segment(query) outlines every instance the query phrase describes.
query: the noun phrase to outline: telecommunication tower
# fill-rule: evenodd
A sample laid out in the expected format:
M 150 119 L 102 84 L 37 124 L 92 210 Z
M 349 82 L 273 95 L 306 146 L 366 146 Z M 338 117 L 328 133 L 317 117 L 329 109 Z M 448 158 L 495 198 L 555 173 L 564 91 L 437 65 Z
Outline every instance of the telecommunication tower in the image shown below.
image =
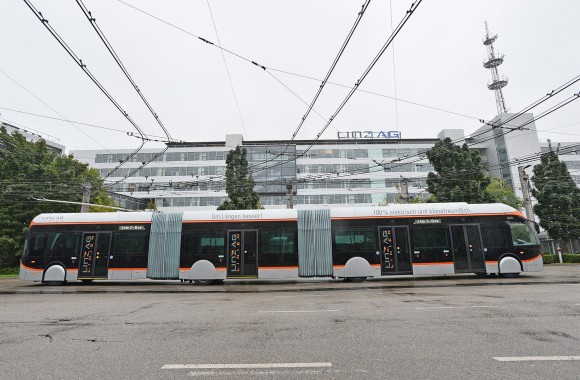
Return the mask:
M 492 70 L 492 81 L 488 83 L 488 89 L 494 91 L 495 95 L 498 114 L 506 113 L 507 111 L 503 95 L 502 88 L 508 84 L 508 79 L 504 76 L 500 76 L 498 72 L 498 66 L 502 64 L 504 59 L 504 54 L 499 54 L 496 56 L 493 45 L 498 36 L 497 34 L 493 35 L 490 35 L 487 22 L 485 21 L 486 36 L 482 43 L 487 47 L 488 56 L 486 60 L 483 64 L 484 68 Z

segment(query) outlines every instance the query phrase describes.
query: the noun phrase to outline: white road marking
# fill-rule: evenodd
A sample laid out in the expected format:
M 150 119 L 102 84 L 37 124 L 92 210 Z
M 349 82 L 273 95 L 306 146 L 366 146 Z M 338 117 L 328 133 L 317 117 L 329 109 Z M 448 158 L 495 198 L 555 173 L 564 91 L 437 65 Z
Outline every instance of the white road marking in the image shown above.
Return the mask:
M 310 374 L 308 375 L 316 374 L 320 374 L 323 372 L 320 370 L 301 370 L 289 372 L 285 371 L 276 370 L 254 371 L 243 371 L 237 370 L 232 372 L 218 371 L 191 371 L 188 375 L 192 377 L 218 376 L 233 376 L 235 377 L 245 375 L 267 375 L 267 376 L 288 374 L 291 373 L 292 375 L 303 374 Z
M 449 306 L 429 307 L 422 307 L 414 308 L 418 310 L 435 309 L 452 309 L 471 308 L 494 308 L 497 306 L 485 306 L 483 305 L 479 306 L 475 305 L 477 306 Z
M 580 356 L 531 356 L 529 357 L 494 357 L 492 358 L 498 361 L 513 362 L 524 361 L 561 361 L 576 360 L 580 360 Z
M 274 313 L 311 313 L 330 312 L 339 312 L 340 310 L 333 309 L 329 309 L 327 310 L 289 310 L 269 311 L 258 311 L 258 313 L 269 313 L 267 314 Z
M 318 363 L 244 363 L 216 364 L 167 364 L 162 367 L 162 369 L 256 369 L 279 368 L 308 368 L 331 367 L 333 363 L 327 362 L 322 362 Z

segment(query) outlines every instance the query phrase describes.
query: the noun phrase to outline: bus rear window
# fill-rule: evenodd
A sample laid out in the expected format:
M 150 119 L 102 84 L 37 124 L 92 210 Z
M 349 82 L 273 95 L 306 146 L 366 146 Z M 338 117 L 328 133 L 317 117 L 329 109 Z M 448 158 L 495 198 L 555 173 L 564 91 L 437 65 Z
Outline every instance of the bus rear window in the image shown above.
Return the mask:
M 511 223 L 509 224 L 511 232 L 513 244 L 514 246 L 529 245 L 538 245 L 539 243 L 536 235 L 533 229 L 526 223 Z

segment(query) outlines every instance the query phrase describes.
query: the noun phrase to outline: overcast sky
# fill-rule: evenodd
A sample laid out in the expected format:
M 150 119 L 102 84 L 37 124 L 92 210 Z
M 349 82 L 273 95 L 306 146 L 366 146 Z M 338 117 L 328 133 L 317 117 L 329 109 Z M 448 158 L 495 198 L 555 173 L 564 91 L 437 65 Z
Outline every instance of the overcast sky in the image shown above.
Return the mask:
M 122 0 L 82 0 L 173 138 L 186 141 L 223 141 L 226 134 L 241 133 L 246 140 L 290 139 L 306 110 L 321 82 L 301 77 L 324 78 L 365 0 L 208 0 Z M 497 114 L 494 94 L 485 87 L 492 74 L 481 66 L 487 53 L 482 41 L 486 19 L 492 32 L 500 34 L 494 48 L 506 57 L 499 69 L 510 81 L 503 93 L 509 110 L 514 113 L 580 74 L 580 2 L 576 0 L 485 0 L 424 0 L 395 39 L 394 50 L 389 48 L 360 87 L 367 92 L 356 93 L 321 138 L 335 138 L 338 131 L 361 130 L 400 130 L 403 138 L 434 137 L 443 128 L 462 128 L 469 134 L 481 125 L 476 119 L 491 119 Z M 124 132 L 137 132 L 68 55 L 22 0 L 1 0 L 0 5 L 0 120 L 40 132 L 70 149 L 136 148 L 140 142 Z M 148 135 L 164 136 L 161 129 L 112 58 L 74 0 L 30 0 L 112 96 Z M 372 0 L 330 81 L 352 87 L 391 34 L 391 23 L 398 25 L 412 1 Z M 541 140 L 580 141 L 580 100 L 535 123 Z M 325 118 L 333 114 L 350 89 L 328 84 L 314 108 Z M 296 137 L 301 140 L 314 139 L 326 121 L 312 112 Z M 269 68 L 267 72 L 232 54 L 224 53 L 231 84 L 221 50 L 196 39 L 193 34 L 218 44 L 217 30 L 222 47 Z M 536 114 L 580 90 L 578 83 L 555 100 L 534 110 Z M 24 112 L 92 124 L 115 131 L 29 115 Z M 131 5 L 190 33 L 179 30 L 125 4 Z M 162 146 L 153 142 L 145 145 L 152 148 Z

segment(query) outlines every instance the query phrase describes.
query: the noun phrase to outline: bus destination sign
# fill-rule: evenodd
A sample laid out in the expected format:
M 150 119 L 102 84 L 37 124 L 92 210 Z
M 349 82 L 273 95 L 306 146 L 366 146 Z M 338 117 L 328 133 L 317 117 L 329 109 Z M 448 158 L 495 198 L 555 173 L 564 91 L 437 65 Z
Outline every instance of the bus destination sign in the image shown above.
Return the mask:
M 441 219 L 416 219 L 415 221 L 414 219 L 414 224 L 439 224 L 442 222 Z
M 145 230 L 145 226 L 143 225 L 122 225 L 118 227 L 120 231 L 126 231 L 141 230 Z

